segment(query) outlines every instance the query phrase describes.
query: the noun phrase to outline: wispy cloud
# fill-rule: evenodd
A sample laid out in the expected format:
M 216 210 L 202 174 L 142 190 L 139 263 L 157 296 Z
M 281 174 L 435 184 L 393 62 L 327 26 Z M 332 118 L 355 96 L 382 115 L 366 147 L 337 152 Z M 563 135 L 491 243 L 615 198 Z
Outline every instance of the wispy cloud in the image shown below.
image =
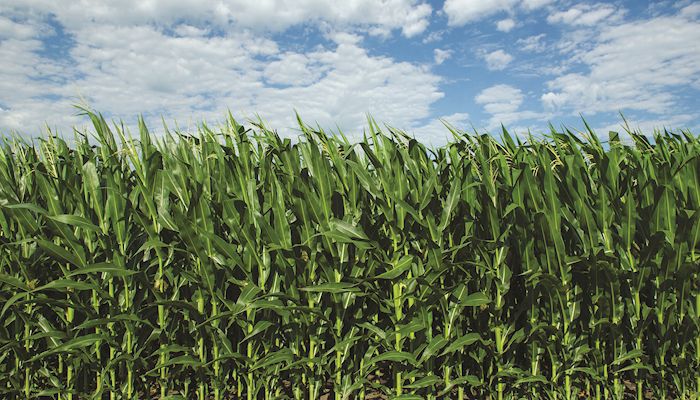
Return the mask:
M 547 46 L 544 42 L 545 34 L 540 34 L 536 35 L 530 36 L 518 39 L 516 43 L 521 51 L 536 52 L 541 52 L 545 50 Z
M 585 67 L 583 71 L 567 73 L 547 82 L 548 91 L 542 95 L 542 102 L 550 109 L 577 113 L 582 112 L 593 113 L 614 110 L 636 110 L 657 114 L 678 112 L 679 103 L 674 91 L 689 87 L 700 88 L 700 22 L 690 19 L 681 13 L 679 15 L 659 17 L 608 26 L 604 24 L 587 43 L 572 48 L 571 56 Z
M 568 9 L 552 13 L 547 18 L 548 23 L 561 23 L 576 26 L 593 26 L 605 20 L 609 22 L 621 21 L 625 11 L 613 5 L 605 3 L 598 3 L 596 4 L 577 4 Z

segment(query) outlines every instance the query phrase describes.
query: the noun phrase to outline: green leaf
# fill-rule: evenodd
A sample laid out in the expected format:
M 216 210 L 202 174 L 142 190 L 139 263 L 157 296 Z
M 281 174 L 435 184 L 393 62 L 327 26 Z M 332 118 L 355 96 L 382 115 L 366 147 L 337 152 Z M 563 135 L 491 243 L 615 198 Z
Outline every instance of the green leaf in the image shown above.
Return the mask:
M 270 353 L 258 361 L 252 366 L 251 370 L 264 369 L 268 368 L 271 366 L 277 366 L 282 367 L 282 364 L 288 364 L 292 361 L 294 356 L 290 349 L 286 348 Z
M 2 310 L 0 312 L 0 319 L 4 316 L 6 311 L 14 304 L 18 301 L 27 297 L 27 293 L 25 292 L 19 292 L 14 295 L 4 303 Z
M 194 367 L 199 367 L 203 365 L 201 361 L 189 355 L 183 355 L 174 357 L 166 361 L 167 362 L 157 364 L 154 368 L 145 373 L 144 375 L 149 375 L 164 368 L 165 368 L 177 365 L 183 366 Z
M 84 348 L 92 345 L 98 342 L 109 340 L 106 335 L 98 334 L 89 334 L 87 335 L 78 337 L 42 353 L 36 355 L 29 360 L 32 362 L 41 359 L 51 354 L 67 352 Z
M 74 327 L 75 331 L 76 330 L 90 329 L 96 327 L 108 327 L 111 323 L 120 322 L 129 322 L 147 325 L 151 325 L 148 321 L 141 319 L 134 315 L 126 314 L 122 314 L 109 318 L 102 318 L 86 320 L 86 321 Z
M 623 368 L 615 370 L 616 373 L 622 373 L 628 371 L 646 370 L 652 373 L 655 373 L 655 369 L 650 366 L 640 363 L 634 363 L 632 364 L 627 366 Z
M 473 344 L 478 341 L 482 341 L 480 334 L 476 333 L 469 333 L 460 337 L 453 342 L 449 344 L 441 354 L 441 356 L 452 353 L 456 351 L 461 351 L 465 347 Z
M 96 290 L 97 288 L 94 284 L 87 282 L 78 281 L 67 279 L 57 279 L 35 289 L 31 292 L 39 292 L 45 290 L 63 290 L 67 289 L 76 290 Z
M 329 222 L 330 231 L 324 232 L 325 235 L 341 243 L 350 243 L 360 248 L 368 249 L 373 247 L 369 239 L 365 233 L 360 227 L 352 225 L 350 223 L 340 220 L 334 219 Z
M 1 207 L 9 209 L 22 209 L 31 211 L 41 215 L 45 215 L 49 213 L 43 208 L 31 203 L 20 203 L 18 204 L 0 204 Z
M 435 375 L 429 375 L 419 379 L 412 383 L 404 385 L 405 388 L 410 389 L 419 389 L 427 387 L 430 387 L 443 382 L 442 378 Z
M 484 385 L 484 382 L 478 377 L 474 375 L 467 375 L 460 377 L 456 378 L 451 381 L 452 386 L 460 385 L 466 383 L 467 383 L 472 387 L 479 387 Z
M 99 231 L 99 227 L 98 227 L 84 217 L 76 215 L 66 214 L 61 214 L 63 215 L 47 216 L 52 220 L 62 223 L 74 226 L 88 230 L 93 231 Z
M 30 288 L 20 279 L 13 276 L 2 273 L 0 273 L 0 282 L 14 287 L 24 291 L 30 291 Z
M 635 349 L 628 352 L 617 357 L 612 363 L 614 365 L 618 365 L 628 360 L 635 358 L 641 357 L 644 353 L 639 349 Z
M 123 277 L 133 275 L 137 273 L 137 271 L 132 271 L 121 267 L 113 263 L 108 262 L 104 262 L 91 265 L 68 272 L 65 276 L 70 277 L 77 275 L 87 275 L 95 273 L 107 273 L 114 277 Z
M 412 354 L 408 352 L 398 351 L 389 351 L 378 355 L 372 358 L 368 364 L 369 366 L 374 365 L 380 362 L 386 361 L 397 362 L 408 362 L 409 364 L 416 365 L 419 363 Z
M 423 351 L 419 360 L 419 363 L 423 363 L 430 359 L 449 343 L 448 339 L 445 338 L 441 335 L 437 335 L 430 340 L 427 345 Z
M 376 276 L 375 279 L 394 279 L 396 278 L 411 268 L 413 260 L 413 256 L 408 255 L 404 255 L 397 261 L 392 263 L 392 268 L 385 272 L 381 274 Z
M 356 284 L 352 284 L 344 282 L 333 282 L 329 283 L 325 283 L 317 285 L 299 288 L 300 291 L 316 292 L 338 294 L 343 293 L 358 292 L 360 291 Z
M 515 385 L 518 385 L 534 383 L 549 384 L 549 380 L 543 376 L 541 375 L 532 375 L 534 376 L 529 376 L 516 380 Z
M 466 295 L 466 291 L 463 290 L 456 294 L 458 301 L 459 305 L 465 307 L 478 307 L 484 305 L 489 304 L 491 301 L 487 295 L 483 292 L 479 292 L 473 293 Z
M 62 247 L 57 245 L 52 242 L 42 239 L 37 239 L 36 242 L 38 245 L 49 253 L 57 257 L 78 267 L 82 267 L 84 263 L 81 258 L 71 253 Z
M 253 328 L 253 330 L 246 335 L 241 342 L 241 343 L 245 342 L 260 333 L 266 330 L 270 327 L 275 325 L 273 322 L 269 321 L 258 321 Z

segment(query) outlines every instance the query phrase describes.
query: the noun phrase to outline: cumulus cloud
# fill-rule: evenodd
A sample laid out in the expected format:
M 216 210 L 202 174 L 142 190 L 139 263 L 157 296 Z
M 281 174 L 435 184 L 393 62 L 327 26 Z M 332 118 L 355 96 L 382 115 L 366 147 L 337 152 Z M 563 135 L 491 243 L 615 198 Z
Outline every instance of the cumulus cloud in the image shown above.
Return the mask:
M 548 109 L 567 111 L 574 113 L 583 112 L 593 113 L 615 110 L 638 110 L 657 114 L 677 112 L 677 100 L 675 89 L 692 87 L 700 90 L 700 23 L 681 14 L 674 16 L 665 16 L 601 27 L 585 45 L 575 46 L 570 50 L 570 56 L 584 66 L 584 70 L 564 74 L 546 83 L 548 90 L 541 97 L 542 102 Z
M 512 18 L 508 18 L 498 21 L 496 25 L 497 29 L 498 30 L 504 32 L 508 32 L 512 30 L 515 26 L 515 22 Z
M 447 15 L 449 25 L 454 26 L 459 26 L 476 21 L 482 18 L 490 16 L 500 12 L 508 10 L 515 6 L 517 2 L 516 0 L 495 0 L 491 1 L 471 0 L 446 0 L 443 9 Z
M 287 53 L 280 55 L 278 59 L 267 64 L 264 70 L 263 74 L 267 82 L 284 85 L 307 85 L 316 81 L 327 68 L 327 66 L 319 62 L 319 60 L 314 60 L 303 54 L 295 53 Z
M 505 12 L 514 13 L 518 10 L 529 11 L 542 7 L 552 2 L 551 0 L 492 0 L 488 1 L 476 0 L 446 0 L 444 4 L 443 9 L 448 18 L 448 24 L 451 26 L 462 26 L 466 24 L 475 22 L 494 15 Z
M 26 3 L 7 0 L 17 18 L 0 17 L 0 69 L 4 78 L 0 81 L 0 132 L 15 129 L 36 136 L 45 121 L 67 133 L 78 122 L 71 105 L 83 99 L 96 109 L 118 118 L 132 119 L 142 112 L 157 128 L 161 114 L 168 120 L 220 120 L 229 108 L 237 117 L 254 117 L 258 114 L 283 132 L 295 127 L 294 109 L 310 122 L 355 132 L 364 126 L 366 113 L 371 112 L 377 119 L 405 127 L 413 127 L 430 115 L 430 105 L 443 96 L 438 87 L 441 80 L 425 66 L 372 55 L 362 46 L 360 33 L 371 24 L 398 29 L 409 37 L 421 30 L 419 22 L 430 14 L 429 6 L 413 1 L 396 0 L 371 7 L 367 1 L 341 3 L 306 1 L 299 3 L 275 2 L 279 6 L 261 22 L 270 30 L 314 19 L 337 20 L 350 27 L 347 33 L 338 27 L 324 33 L 331 43 L 308 50 L 283 46 L 266 33 L 238 26 L 257 19 L 252 3 L 268 10 L 273 2 L 244 2 L 234 16 L 229 6 L 237 1 L 221 1 L 212 6 L 200 6 L 200 2 L 127 2 L 125 7 L 117 7 L 115 2 L 106 2 L 78 9 L 75 3 L 54 4 L 35 0 Z M 44 52 L 45 39 L 54 33 L 47 25 L 50 12 L 71 40 L 61 57 Z M 236 22 L 243 15 L 252 16 L 247 22 Z M 211 27 L 201 21 L 212 21 Z
M 487 64 L 488 70 L 502 70 L 514 59 L 511 55 L 500 49 L 489 53 L 484 53 L 483 57 Z
M 340 44 L 334 49 L 326 49 L 315 51 L 306 55 L 311 59 L 317 60 L 327 71 L 319 80 L 305 86 L 294 86 L 283 88 L 263 88 L 255 98 L 249 97 L 248 110 L 259 111 L 261 115 L 275 116 L 273 122 L 280 126 L 294 126 L 292 107 L 296 107 L 304 119 L 317 122 L 324 126 L 332 126 L 336 124 L 343 129 L 358 131 L 364 126 L 366 113 L 370 112 L 379 120 L 401 127 L 410 127 L 415 125 L 417 121 L 430 116 L 430 105 L 444 95 L 436 88 L 441 80 L 430 72 L 427 68 L 404 62 L 397 62 L 390 58 L 370 56 L 367 51 L 356 44 Z
M 400 29 L 405 37 L 410 37 L 423 32 L 427 27 L 433 9 L 429 4 L 412 0 L 396 0 L 381 2 L 369 0 L 351 0 L 339 2 L 332 2 L 321 0 L 261 0 L 257 1 L 239 0 L 222 0 L 207 2 L 195 0 L 112 0 L 97 2 L 86 0 L 69 1 L 37 0 L 5 0 L 4 8 L 30 8 L 55 15 L 57 19 L 67 26 L 75 27 L 82 26 L 88 21 L 122 25 L 152 24 L 169 26 L 184 20 L 196 25 L 212 25 L 226 29 L 232 24 L 237 27 L 257 30 L 282 31 L 292 26 L 310 22 L 326 22 L 338 28 L 345 26 L 359 26 L 376 27 L 389 30 Z
M 527 119 L 542 118 L 541 114 L 533 111 L 519 110 L 524 100 L 524 95 L 520 89 L 506 84 L 498 84 L 485 89 L 476 95 L 474 99 L 476 103 L 482 105 L 485 112 L 491 115 L 487 128 L 493 130 L 502 124 L 506 125 L 515 122 L 521 122 Z
M 521 90 L 512 86 L 504 84 L 499 84 L 487 88 L 481 91 L 475 98 L 475 103 L 484 105 L 484 109 L 491 114 L 502 113 L 506 112 L 511 113 L 517 110 L 522 103 L 524 97 Z
M 66 80 L 75 76 L 64 61 L 47 59 L 39 55 L 44 48 L 44 44 L 37 36 L 51 33 L 49 27 L 39 21 L 28 18 L 21 22 L 13 21 L 6 17 L 0 16 L 0 69 L 2 76 L 0 82 L 0 131 L 6 132 L 11 131 L 35 135 L 42 133 L 44 127 L 42 122 L 37 119 L 41 117 L 51 115 L 50 122 L 52 126 L 68 126 L 77 122 L 70 105 L 56 103 L 53 98 L 61 95 L 60 85 Z M 67 92 L 66 96 L 75 96 L 74 92 Z
M 449 90 L 462 88 L 458 80 L 448 81 L 435 74 L 436 66 L 455 56 L 451 44 L 453 30 L 429 30 L 432 9 L 427 0 L 352 0 L 340 3 L 323 0 L 277 1 L 220 0 L 204 4 L 194 0 L 113 0 L 97 3 L 88 1 L 4 0 L 0 16 L 0 133 L 13 129 L 36 136 L 45 121 L 69 134 L 69 126 L 85 121 L 75 116 L 71 104 L 84 99 L 109 116 L 131 118 L 141 113 L 157 127 L 161 113 L 167 120 L 220 120 L 229 108 L 238 118 L 259 115 L 283 133 L 295 127 L 294 108 L 308 121 L 332 128 L 336 125 L 351 135 L 364 127 L 366 112 L 394 126 L 425 135 L 444 133 L 441 123 L 432 116 L 448 114 L 432 108 L 443 95 L 441 85 L 450 84 Z M 483 70 L 503 71 L 508 68 L 521 74 L 535 71 L 542 80 L 532 82 L 540 107 L 552 116 L 609 113 L 618 110 L 645 113 L 644 123 L 690 121 L 693 96 L 700 87 L 700 7 L 691 1 L 631 20 L 622 6 L 602 2 L 576 4 L 549 0 L 446 0 L 442 10 L 452 28 L 476 22 L 507 32 L 539 16 L 551 32 L 514 37 L 509 45 L 483 44 L 475 54 L 482 70 L 461 79 L 475 81 L 497 77 Z M 527 110 L 524 92 L 511 85 L 494 85 L 475 96 L 476 108 L 484 107 L 490 129 L 501 124 L 543 119 L 544 113 Z M 405 62 L 370 51 L 368 35 L 407 37 L 432 52 L 432 60 Z M 460 124 L 469 121 L 466 112 L 443 116 Z M 544 9 L 536 14 L 521 16 L 536 9 Z
M 22 23 L 13 21 L 12 19 L 6 16 L 0 15 L 0 39 L 12 39 L 23 40 L 30 39 L 39 34 L 40 28 L 39 26 Z
M 434 49 L 434 58 L 435 64 L 439 65 L 441 64 L 452 56 L 453 52 L 452 50 Z
M 177 35 L 183 37 L 201 37 L 209 35 L 211 31 L 207 27 L 202 28 L 186 24 L 181 24 L 174 27 L 173 32 Z

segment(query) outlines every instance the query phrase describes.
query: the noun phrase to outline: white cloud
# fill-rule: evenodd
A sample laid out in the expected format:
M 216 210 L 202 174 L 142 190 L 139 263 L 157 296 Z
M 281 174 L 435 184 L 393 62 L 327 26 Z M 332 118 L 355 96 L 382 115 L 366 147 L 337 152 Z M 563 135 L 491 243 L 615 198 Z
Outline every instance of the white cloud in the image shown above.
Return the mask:
M 448 18 L 448 25 L 453 26 L 460 26 L 478 21 L 484 18 L 497 14 L 505 12 L 512 14 L 517 10 L 530 11 L 544 6 L 552 2 L 552 0 L 491 0 L 487 1 L 479 0 L 446 0 L 444 4 L 443 9 Z
M 425 44 L 436 42 L 442 40 L 443 35 L 444 31 L 439 30 L 435 30 L 430 32 L 423 38 L 422 43 Z
M 221 0 L 209 2 L 194 0 L 112 0 L 97 2 L 86 0 L 67 1 L 41 0 L 4 0 L 4 7 L 8 9 L 31 9 L 37 12 L 54 14 L 59 21 L 69 27 L 78 28 L 90 21 L 119 25 L 155 24 L 161 26 L 167 26 L 186 21 L 195 26 L 213 25 L 226 30 L 232 26 L 257 30 L 282 31 L 292 26 L 312 22 L 326 22 L 338 29 L 354 26 L 378 27 L 387 30 L 400 29 L 405 37 L 409 37 L 422 33 L 427 27 L 433 9 L 429 4 L 415 0 L 395 0 L 379 2 L 371 0 L 350 0 L 341 2 L 318 0 Z
M 16 22 L 6 16 L 0 15 L 0 39 L 16 39 L 21 40 L 26 39 L 30 39 L 39 34 L 39 26 Z
M 405 23 L 402 27 L 402 31 L 403 35 L 409 38 L 415 36 L 424 32 L 429 24 L 428 19 L 423 15 L 419 18 L 414 18 Z M 425 13 L 429 16 L 430 13 Z M 429 7 L 425 10 L 429 9 Z
M 500 49 L 498 50 L 484 54 L 483 57 L 487 64 L 488 70 L 502 70 L 514 59 L 511 55 Z
M 634 131 L 642 133 L 646 135 L 651 135 L 654 131 L 666 129 L 674 131 L 689 128 L 688 124 L 696 120 L 696 116 L 689 114 L 680 114 L 666 118 L 638 119 L 633 119 L 626 117 L 628 124 L 628 128 Z M 620 133 L 621 138 L 630 138 L 626 133 L 624 122 L 619 122 L 610 124 L 600 127 L 594 128 L 594 131 L 601 136 L 606 135 L 610 131 L 614 131 Z
M 487 17 L 500 12 L 512 9 L 516 4 L 517 0 L 494 0 L 490 1 L 474 0 L 446 0 L 443 9 L 448 17 L 448 24 L 451 26 L 459 26 L 476 21 L 482 18 Z
M 578 29 L 573 29 L 562 32 L 561 38 L 554 46 L 561 54 L 569 57 L 573 54 L 578 53 L 584 49 L 591 49 L 595 44 L 596 38 L 599 32 L 594 29 L 588 28 L 582 28 Z
M 327 38 L 337 44 L 357 44 L 362 41 L 362 37 L 356 34 L 345 32 L 334 31 L 327 34 Z
M 624 10 L 618 8 L 613 5 L 604 3 L 591 4 L 577 4 L 565 11 L 558 11 L 551 14 L 547 17 L 547 21 L 552 24 L 561 23 L 576 26 L 594 26 L 605 20 L 609 22 L 613 22 L 621 20 L 624 14 Z
M 504 84 L 501 84 L 492 86 L 481 91 L 475 98 L 475 103 L 484 105 L 484 109 L 489 113 L 493 114 L 497 113 L 512 112 L 516 111 L 522 103 L 524 97 L 521 90 L 512 86 Z
M 510 18 L 506 18 L 508 19 L 499 20 L 496 25 L 497 26 L 497 30 L 504 32 L 508 32 L 512 30 L 515 26 L 515 21 Z
M 292 107 L 296 107 L 305 120 L 318 122 L 323 126 L 338 126 L 345 130 L 358 132 L 364 126 L 366 113 L 371 112 L 376 119 L 400 127 L 414 126 L 417 121 L 430 115 L 430 105 L 444 95 L 436 87 L 441 80 L 426 68 L 403 62 L 398 62 L 386 57 L 374 57 L 369 55 L 366 50 L 354 44 L 341 44 L 333 50 L 324 49 L 307 54 L 309 58 L 317 60 L 327 71 L 318 81 L 306 86 L 297 86 L 279 89 L 263 88 L 255 98 L 251 99 L 248 109 L 269 117 L 274 126 L 289 127 L 295 125 Z
M 143 1 L 104 2 L 90 6 L 83 1 L 54 3 L 47 0 L 9 0 L 3 5 L 14 18 L 0 17 L 0 96 L 0 132 L 16 129 L 30 135 L 38 134 L 45 120 L 68 134 L 71 126 L 86 121 L 77 117 L 71 105 L 84 98 L 89 105 L 116 118 L 125 118 L 127 123 L 141 113 L 157 128 L 162 114 L 170 123 L 175 116 L 180 121 L 221 120 L 228 109 L 239 118 L 260 116 L 283 133 L 295 127 L 295 108 L 309 122 L 348 130 L 349 135 L 365 126 L 367 111 L 379 120 L 405 127 L 412 127 L 429 116 L 431 104 L 443 96 L 438 87 L 441 79 L 430 71 L 430 65 L 419 65 L 370 54 L 361 44 L 363 34 L 372 29 L 399 29 L 408 37 L 426 29 L 431 7 L 415 0 L 392 0 L 379 4 L 366 0 L 338 3 L 315 0 L 291 2 L 224 0 L 204 5 L 197 1 Z M 295 47 L 281 49 L 269 33 L 307 22 L 320 22 L 320 32 L 333 43 L 306 51 Z M 47 56 L 43 48 L 48 37 L 55 34 L 47 23 L 49 15 L 64 28 L 72 46 L 61 57 Z
M 522 1 L 522 5 L 525 9 L 532 10 L 537 9 L 550 4 L 554 2 L 554 0 L 524 0 Z
M 43 121 L 37 121 L 38 116 L 51 116 L 49 123 L 64 127 L 77 122 L 70 105 L 58 104 L 50 97 L 60 95 L 59 87 L 62 81 L 73 76 L 64 63 L 43 58 L 39 54 L 43 49 L 43 42 L 35 37 L 39 35 L 50 33 L 50 29 L 43 23 L 27 18 L 21 22 L 13 21 L 5 17 L 0 17 L 0 67 L 0 103 L 3 109 L 0 113 L 0 132 L 5 133 L 11 130 L 36 136 L 43 131 Z M 66 96 L 74 96 L 69 91 Z
M 522 38 L 517 40 L 516 43 L 519 49 L 523 51 L 538 52 L 543 52 L 546 48 L 546 44 L 542 42 L 546 35 L 544 34 L 540 34 Z
M 693 3 L 681 9 L 680 13 L 682 17 L 692 18 L 700 16 L 700 3 Z
M 168 122 L 177 117 L 179 121 L 220 120 L 229 108 L 238 118 L 260 116 L 283 133 L 296 126 L 294 115 L 295 108 L 309 122 L 332 128 L 338 126 L 352 135 L 363 128 L 369 111 L 379 120 L 403 127 L 411 127 L 430 115 L 430 105 L 444 95 L 437 89 L 441 79 L 424 66 L 371 55 L 360 44 L 360 36 L 344 33 L 328 34 L 335 44 L 310 51 L 281 51 L 276 42 L 251 32 L 229 32 L 222 36 L 202 36 L 200 31 L 185 27 L 178 30 L 178 36 L 170 36 L 152 25 L 122 26 L 87 24 L 70 32 L 76 45 L 70 50 L 70 62 L 64 65 L 39 55 L 43 41 L 35 39 L 0 41 L 0 69 L 4 78 L 0 81 L 0 103 L 5 110 L 0 112 L 0 131 L 18 129 L 29 135 L 37 135 L 45 121 L 67 133 L 78 120 L 71 107 L 82 95 L 94 108 L 129 121 L 142 112 L 157 129 L 161 113 Z
M 434 49 L 434 60 L 437 65 L 441 64 L 452 56 L 453 52 L 452 50 Z
M 571 72 L 547 82 L 548 91 L 542 95 L 541 100 L 548 109 L 567 111 L 573 113 L 585 112 L 590 113 L 622 110 L 636 110 L 659 114 L 678 113 L 677 103 L 678 99 L 673 90 L 692 87 L 700 90 L 700 22 L 677 15 L 666 16 L 603 27 L 583 44 L 570 46 L 569 57 L 587 67 L 587 71 Z
M 184 24 L 180 24 L 173 29 L 174 33 L 179 36 L 186 37 L 202 37 L 208 35 L 211 31 L 207 28 L 200 28 L 195 26 Z
M 263 75 L 268 82 L 275 84 L 301 86 L 310 84 L 316 81 L 327 68 L 317 60 L 313 60 L 303 54 L 295 53 L 286 53 L 279 56 L 279 59 L 266 65 Z
M 481 91 L 474 99 L 477 104 L 483 105 L 484 111 L 491 115 L 487 128 L 491 130 L 495 129 L 502 124 L 507 125 L 516 122 L 520 122 L 525 119 L 542 118 L 542 114 L 530 111 L 520 110 L 524 97 L 521 90 L 512 86 L 504 84 L 499 84 L 487 88 Z

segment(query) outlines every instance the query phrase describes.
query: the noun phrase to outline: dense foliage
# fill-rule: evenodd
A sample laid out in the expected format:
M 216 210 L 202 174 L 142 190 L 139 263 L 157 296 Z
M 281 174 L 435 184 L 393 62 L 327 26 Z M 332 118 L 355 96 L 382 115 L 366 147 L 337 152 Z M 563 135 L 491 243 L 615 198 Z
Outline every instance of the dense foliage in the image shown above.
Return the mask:
M 700 394 L 700 262 L 700 139 L 688 133 L 657 133 L 652 140 L 634 132 L 626 144 L 613 132 L 604 144 L 594 134 L 550 133 L 543 139 L 515 140 L 504 131 L 500 138 L 452 132 L 454 140 L 433 150 L 397 131 L 382 132 L 372 120 L 365 139 L 354 145 L 341 135 L 329 135 L 300 123 L 300 140 L 283 139 L 259 123 L 250 131 L 231 119 L 214 131 L 203 124 L 195 137 L 170 132 L 155 142 L 141 121 L 139 139 L 126 139 L 121 127 L 108 125 L 101 116 L 88 112 L 95 129 L 93 141 L 78 133 L 71 144 L 53 136 L 31 143 L 7 138 L 0 150 L 0 385 L 3 397 L 26 398 L 57 394 L 62 398 L 141 398 L 151 395 L 204 399 L 245 398 L 368 398 L 378 393 L 405 398 L 622 398 L 624 391 L 640 398 L 691 397 Z

